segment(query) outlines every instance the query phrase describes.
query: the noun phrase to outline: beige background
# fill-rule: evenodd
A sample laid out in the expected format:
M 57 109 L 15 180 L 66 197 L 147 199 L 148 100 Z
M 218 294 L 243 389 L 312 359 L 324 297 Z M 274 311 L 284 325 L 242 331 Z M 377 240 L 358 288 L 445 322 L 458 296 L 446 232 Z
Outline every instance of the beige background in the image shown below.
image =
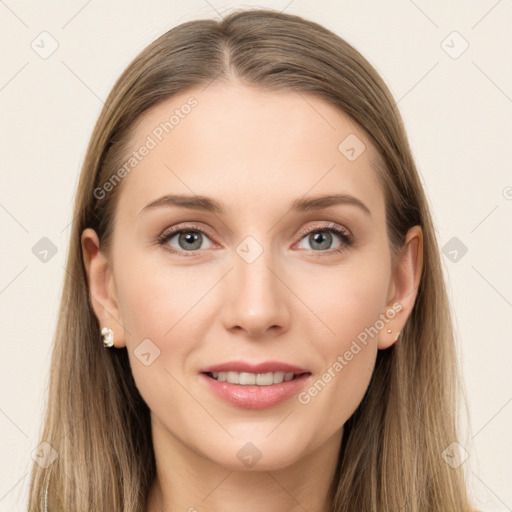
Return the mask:
M 436 221 L 454 308 L 472 426 L 462 445 L 470 457 L 463 463 L 477 504 L 483 511 L 512 511 L 511 468 L 512 380 L 510 367 L 512 360 L 512 165 L 512 4 L 511 0 L 453 1 L 397 0 L 387 1 L 327 1 L 225 2 L 209 0 L 133 2 L 86 0 L 36 2 L 0 0 L 0 33 L 3 61 L 0 71 L 0 102 L 2 112 L 0 214 L 2 261 L 0 268 L 1 353 L 0 362 L 0 512 L 23 510 L 26 502 L 32 451 L 37 446 L 48 376 L 50 350 L 64 271 L 74 190 L 87 142 L 103 102 L 117 77 L 136 54 L 159 35 L 183 21 L 226 14 L 233 6 L 268 6 L 315 20 L 345 38 L 368 58 L 385 79 L 399 104 Z M 55 253 L 43 251 L 53 244 Z M 468 248 L 463 256 L 460 243 Z

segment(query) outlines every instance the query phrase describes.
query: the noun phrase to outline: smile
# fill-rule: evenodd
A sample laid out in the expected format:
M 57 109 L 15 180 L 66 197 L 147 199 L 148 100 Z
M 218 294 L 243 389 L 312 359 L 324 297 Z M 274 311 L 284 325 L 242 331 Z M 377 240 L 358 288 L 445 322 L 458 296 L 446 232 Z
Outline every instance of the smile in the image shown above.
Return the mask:
M 272 407 L 284 402 L 302 391 L 313 376 L 310 372 L 299 374 L 280 372 L 271 372 L 260 374 L 231 371 L 227 372 L 208 372 L 199 374 L 202 380 L 213 395 L 222 401 L 238 408 L 249 409 L 264 409 Z
M 281 371 L 264 373 L 254 373 L 229 371 L 227 372 L 210 372 L 206 374 L 216 380 L 222 382 L 227 382 L 232 384 L 245 385 L 269 386 L 275 384 L 279 384 L 285 381 L 290 381 L 299 376 L 291 372 L 286 373 Z

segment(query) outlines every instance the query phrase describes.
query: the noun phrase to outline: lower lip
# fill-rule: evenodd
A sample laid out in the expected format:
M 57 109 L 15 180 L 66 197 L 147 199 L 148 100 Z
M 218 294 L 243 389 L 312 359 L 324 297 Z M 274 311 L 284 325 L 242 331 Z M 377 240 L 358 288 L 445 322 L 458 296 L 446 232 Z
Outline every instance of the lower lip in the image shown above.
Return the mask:
M 205 374 L 200 374 L 216 395 L 225 401 L 237 407 L 249 409 L 262 409 L 271 407 L 279 404 L 301 391 L 311 374 L 307 373 L 300 376 L 290 381 L 284 381 L 279 384 L 274 384 L 266 386 L 250 385 L 241 385 L 218 381 Z

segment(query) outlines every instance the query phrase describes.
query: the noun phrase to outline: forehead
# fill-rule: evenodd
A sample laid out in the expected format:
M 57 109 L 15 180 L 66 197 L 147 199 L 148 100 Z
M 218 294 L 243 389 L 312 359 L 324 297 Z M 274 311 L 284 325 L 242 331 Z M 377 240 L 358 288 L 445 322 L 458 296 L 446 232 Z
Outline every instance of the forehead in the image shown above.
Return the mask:
M 360 126 L 338 109 L 314 95 L 292 90 L 266 91 L 255 87 L 230 83 L 215 83 L 208 87 L 191 89 L 167 99 L 141 116 L 134 128 L 130 151 L 137 153 L 124 179 L 120 201 L 139 209 L 159 195 L 177 193 L 195 194 L 221 198 L 225 204 L 252 207 L 287 203 L 306 194 L 351 193 L 378 209 L 383 207 L 383 194 L 372 162 L 378 153 Z

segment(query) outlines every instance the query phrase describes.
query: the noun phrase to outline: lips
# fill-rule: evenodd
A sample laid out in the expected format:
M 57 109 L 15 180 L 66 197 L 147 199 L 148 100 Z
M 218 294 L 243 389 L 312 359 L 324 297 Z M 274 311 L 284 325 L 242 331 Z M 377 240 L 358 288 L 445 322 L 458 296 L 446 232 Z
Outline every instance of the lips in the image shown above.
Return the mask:
M 241 361 L 232 361 L 203 368 L 200 373 L 202 382 L 220 399 L 238 408 L 255 409 L 263 409 L 275 406 L 285 401 L 302 390 L 312 377 L 312 373 L 301 367 L 280 362 L 271 361 L 254 364 Z M 225 376 L 230 380 L 235 373 L 245 382 L 235 383 L 217 380 L 220 375 Z M 278 376 L 276 384 L 268 382 L 268 375 Z M 261 384 L 252 385 L 249 381 L 251 377 Z M 283 382 L 282 378 L 285 374 L 289 377 Z

